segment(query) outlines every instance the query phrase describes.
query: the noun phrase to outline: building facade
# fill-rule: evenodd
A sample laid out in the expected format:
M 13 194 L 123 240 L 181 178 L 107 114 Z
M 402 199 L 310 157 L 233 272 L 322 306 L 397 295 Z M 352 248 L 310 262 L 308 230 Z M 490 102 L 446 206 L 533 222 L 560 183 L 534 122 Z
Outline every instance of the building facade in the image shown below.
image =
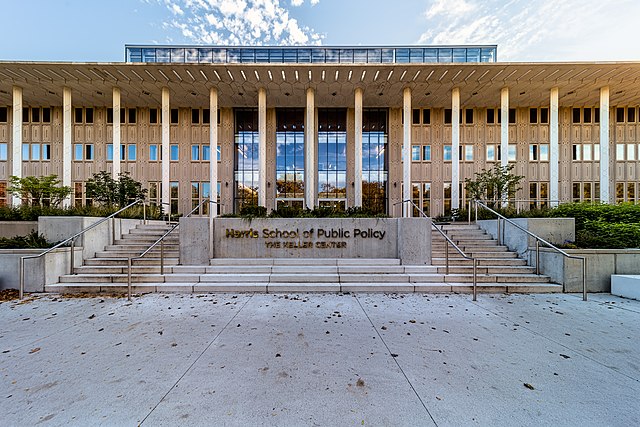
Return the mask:
M 590 63 L 498 63 L 495 46 L 435 47 L 251 47 L 127 46 L 123 63 L 0 62 L 0 204 L 17 204 L 6 191 L 10 177 L 57 175 L 74 190 L 69 204 L 86 204 L 85 183 L 95 172 L 106 170 L 114 175 L 127 170 L 148 189 L 150 201 L 183 214 L 208 197 L 219 201 L 217 213 L 236 213 L 246 204 L 268 207 L 362 206 L 393 216 L 404 215 L 401 200 L 412 200 L 433 217 L 465 205 L 464 179 L 497 165 L 514 165 L 514 173 L 525 176 L 521 190 L 512 196 L 525 208 L 572 201 L 638 202 L 640 181 L 640 62 Z

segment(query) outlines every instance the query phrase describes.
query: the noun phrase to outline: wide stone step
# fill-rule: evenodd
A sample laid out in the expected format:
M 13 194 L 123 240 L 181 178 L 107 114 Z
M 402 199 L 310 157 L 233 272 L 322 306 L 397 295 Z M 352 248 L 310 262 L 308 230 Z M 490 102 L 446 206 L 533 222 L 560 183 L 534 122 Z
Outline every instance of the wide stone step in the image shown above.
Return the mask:
M 128 257 L 113 257 L 111 258 L 94 258 L 83 261 L 85 266 L 126 266 Z M 134 259 L 132 263 L 134 265 L 160 265 L 160 258 L 149 257 L 148 259 L 145 255 L 145 258 L 141 259 Z M 164 265 L 177 265 L 180 260 L 176 257 L 164 257 Z
M 127 234 L 122 236 L 114 242 L 117 244 L 127 244 L 131 242 L 149 243 L 153 243 L 162 237 L 161 235 L 155 236 L 143 236 L 129 235 Z M 179 236 L 175 235 L 170 235 L 166 237 L 163 241 L 173 243 L 179 243 Z
M 117 251 L 102 251 L 96 252 L 95 257 L 98 258 L 120 258 L 137 257 L 144 251 L 136 250 L 119 250 Z M 166 251 L 164 252 L 164 256 L 168 258 L 170 257 L 179 258 L 179 251 Z M 159 258 L 160 254 L 160 249 L 154 249 L 148 253 L 153 257 Z
M 478 258 L 478 266 L 527 266 L 527 261 L 519 258 Z M 456 258 L 450 256 L 449 261 L 449 265 L 472 265 L 472 261 L 464 258 L 458 257 L 454 257 Z M 437 266 L 445 265 L 445 258 L 443 257 L 432 258 L 432 265 Z
M 142 252 L 148 249 L 151 245 L 141 244 L 127 244 L 125 245 L 109 245 L 105 247 L 105 251 L 137 251 Z M 179 251 L 179 244 L 164 244 L 164 251 Z M 157 249 L 159 252 L 160 248 L 160 243 L 151 250 L 153 251 Z
M 477 258 L 517 258 L 517 253 L 505 251 L 463 251 L 466 255 Z M 449 254 L 449 258 L 463 258 L 455 249 L 451 248 L 450 247 Z M 433 251 L 432 255 L 432 259 L 437 258 L 445 258 L 445 251 Z
M 330 265 L 345 266 L 349 265 L 366 266 L 391 265 L 400 265 L 400 260 L 393 258 L 367 259 L 367 258 L 274 258 L 214 258 L 210 260 L 210 266 L 223 265 L 235 265 L 239 266 L 260 265 L 279 265 L 302 266 L 322 266 Z
M 476 269 L 477 274 L 535 274 L 535 267 L 523 266 L 478 266 Z M 449 265 L 449 274 L 473 274 L 473 265 L 463 266 L 453 266 Z M 437 269 L 437 273 L 445 273 L 446 269 L 446 266 L 439 266 Z

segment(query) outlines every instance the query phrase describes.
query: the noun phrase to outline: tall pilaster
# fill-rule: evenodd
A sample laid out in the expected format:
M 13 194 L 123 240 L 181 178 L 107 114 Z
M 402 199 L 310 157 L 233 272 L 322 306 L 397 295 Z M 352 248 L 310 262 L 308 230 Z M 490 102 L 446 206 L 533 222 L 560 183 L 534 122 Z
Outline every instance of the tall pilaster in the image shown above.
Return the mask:
M 218 195 L 217 192 L 218 168 L 217 156 L 218 134 L 218 126 L 217 122 L 218 108 L 218 93 L 217 88 L 212 87 L 209 94 L 210 98 L 210 167 L 209 171 L 210 193 L 210 200 L 216 203 Z M 218 205 L 210 203 L 209 206 L 209 216 L 212 218 L 217 216 Z
M 63 89 L 63 160 L 62 171 L 63 169 L 62 185 L 71 187 L 72 182 L 72 147 L 73 143 L 72 120 L 72 93 L 71 88 L 65 87 Z M 63 206 L 67 207 L 70 206 L 70 196 L 63 201 Z
M 403 193 L 402 195 L 403 217 L 411 217 L 413 209 L 406 201 L 411 199 L 411 120 L 412 102 L 411 89 L 407 87 L 403 92 L 403 144 L 402 151 L 403 173 Z
M 315 93 L 313 88 L 308 88 L 306 92 L 306 106 L 305 129 L 305 139 L 304 143 L 305 147 L 305 207 L 309 209 L 314 209 L 316 205 L 316 199 L 317 187 L 316 183 L 317 169 L 316 157 L 315 124 Z
M 168 214 L 171 215 L 170 194 L 170 93 L 168 87 L 163 87 L 161 92 L 162 124 L 161 123 L 162 131 L 162 201 L 163 207 Z M 114 157 L 120 153 L 114 153 Z
M 266 179 L 267 167 L 266 116 L 267 105 L 266 92 L 266 88 L 259 88 L 258 93 L 258 122 L 259 144 L 259 152 L 258 156 L 259 166 L 258 189 L 258 205 L 266 207 L 266 191 L 267 183 Z
M 501 107 L 500 111 L 501 127 L 500 151 L 501 155 L 501 166 L 508 166 L 508 155 L 509 133 L 509 88 L 506 87 L 501 89 Z
M 12 130 L 11 151 L 12 155 L 11 170 L 11 175 L 22 178 L 22 145 L 23 141 L 22 137 L 23 131 L 23 91 L 21 87 L 14 86 L 13 89 Z M 21 204 L 21 198 L 15 194 L 12 199 L 12 205 L 17 206 Z
M 460 196 L 459 192 L 460 172 L 459 156 L 460 148 L 460 92 L 459 88 L 453 88 L 452 91 L 452 133 L 451 137 L 452 145 L 452 156 L 451 163 L 452 167 L 451 198 L 451 205 L 452 209 L 458 209 Z
M 555 87 L 550 90 L 550 119 L 549 123 L 550 153 L 549 162 L 550 160 L 549 171 L 549 195 L 552 207 L 556 207 L 558 205 L 559 195 L 559 122 L 558 118 L 559 106 L 559 89 Z
M 610 90 L 608 86 L 607 86 L 600 89 L 600 201 L 603 203 L 611 203 L 611 197 L 610 190 L 611 186 L 610 179 L 610 150 L 609 127 Z
M 363 124 L 363 88 L 355 88 L 355 122 L 354 126 L 355 130 L 354 159 L 354 203 L 356 207 L 362 207 L 362 173 L 363 171 L 362 162 Z
M 113 152 L 112 175 L 114 179 L 118 179 L 118 175 L 121 171 L 121 159 L 120 155 L 121 149 L 121 124 L 120 120 L 121 100 L 121 92 L 119 87 L 113 87 L 112 103 L 113 115 L 113 145 L 112 143 Z

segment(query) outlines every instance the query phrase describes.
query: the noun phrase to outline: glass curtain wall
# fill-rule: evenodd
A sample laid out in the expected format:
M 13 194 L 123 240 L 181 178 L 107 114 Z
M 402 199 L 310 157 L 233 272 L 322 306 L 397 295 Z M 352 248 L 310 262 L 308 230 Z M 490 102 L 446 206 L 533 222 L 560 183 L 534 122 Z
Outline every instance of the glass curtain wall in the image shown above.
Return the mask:
M 347 171 L 346 148 L 347 143 L 346 124 L 347 109 L 319 109 L 318 114 L 318 198 L 320 207 L 332 207 L 337 209 L 344 210 L 346 205 L 346 175 Z
M 239 212 L 243 207 L 258 204 L 259 165 L 258 157 L 259 153 L 258 114 L 257 109 L 237 109 L 235 112 L 235 135 L 234 139 L 235 149 L 234 169 L 235 181 L 234 202 L 235 212 Z
M 363 159 L 362 164 L 363 170 L 362 185 L 363 207 L 375 213 L 383 214 L 387 213 L 387 192 L 388 166 L 386 153 L 388 146 L 388 111 L 385 109 L 363 109 Z
M 287 206 L 302 209 L 304 202 L 304 123 L 304 109 L 299 108 L 276 109 L 276 208 Z

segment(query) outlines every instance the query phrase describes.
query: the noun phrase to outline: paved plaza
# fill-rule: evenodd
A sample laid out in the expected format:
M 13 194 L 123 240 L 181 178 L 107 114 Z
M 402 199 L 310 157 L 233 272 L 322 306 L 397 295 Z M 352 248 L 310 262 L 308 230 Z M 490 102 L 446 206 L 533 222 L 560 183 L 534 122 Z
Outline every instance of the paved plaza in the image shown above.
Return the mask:
M 0 424 L 4 426 L 67 425 L 160 426 L 164 425 L 395 426 L 539 426 L 543 425 L 598 426 L 640 426 L 640 301 L 626 300 L 605 294 L 592 295 L 586 303 L 577 295 L 480 295 L 475 303 L 469 295 L 319 294 L 236 294 L 172 295 L 152 294 L 133 298 L 70 298 L 54 295 L 37 297 L 20 304 L 15 301 L 0 303 Z

